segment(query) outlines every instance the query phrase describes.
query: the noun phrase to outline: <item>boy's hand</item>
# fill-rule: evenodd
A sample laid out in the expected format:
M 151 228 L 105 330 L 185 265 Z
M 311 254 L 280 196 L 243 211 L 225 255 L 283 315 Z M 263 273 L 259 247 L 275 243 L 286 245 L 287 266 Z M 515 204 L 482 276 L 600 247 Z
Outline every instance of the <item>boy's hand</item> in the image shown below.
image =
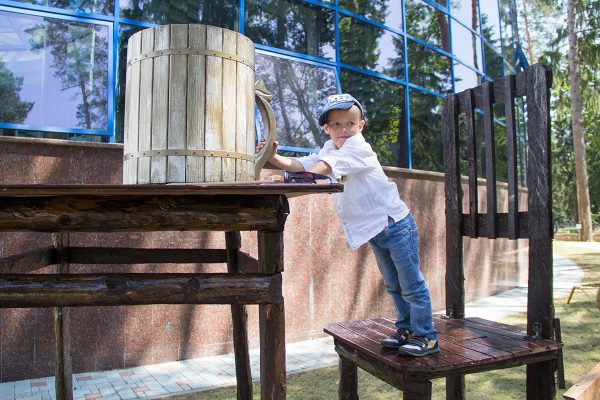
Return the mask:
M 261 138 L 257 145 L 256 144 L 255 154 L 257 154 L 262 150 L 265 145 L 266 141 L 264 138 Z M 278 147 L 278 142 L 276 141 L 273 142 L 273 148 L 274 146 L 273 152 L 270 158 L 272 159 L 277 153 Z

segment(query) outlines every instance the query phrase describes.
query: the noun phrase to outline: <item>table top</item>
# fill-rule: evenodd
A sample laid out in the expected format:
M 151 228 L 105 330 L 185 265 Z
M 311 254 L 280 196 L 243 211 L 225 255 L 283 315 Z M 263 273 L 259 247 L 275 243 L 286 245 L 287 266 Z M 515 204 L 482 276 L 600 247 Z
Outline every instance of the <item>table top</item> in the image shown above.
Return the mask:
M 282 183 L 275 183 L 260 181 L 250 182 L 225 182 L 203 183 L 131 184 L 24 184 L 0 185 L 0 197 L 21 197 L 66 196 L 160 196 L 215 195 L 287 195 L 294 196 L 318 193 L 334 193 L 343 191 L 343 184 L 338 183 L 328 184 Z

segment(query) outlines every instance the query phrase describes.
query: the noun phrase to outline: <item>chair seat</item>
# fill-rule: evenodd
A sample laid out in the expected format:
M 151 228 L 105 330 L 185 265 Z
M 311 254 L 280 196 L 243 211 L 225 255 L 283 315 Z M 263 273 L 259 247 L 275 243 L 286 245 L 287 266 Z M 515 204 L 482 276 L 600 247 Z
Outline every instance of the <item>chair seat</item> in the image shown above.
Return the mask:
M 556 359 L 562 343 L 550 340 L 533 339 L 515 327 L 478 318 L 454 319 L 444 318 L 440 315 L 434 315 L 434 324 L 439 333 L 439 353 L 421 357 L 413 357 L 401 355 L 395 350 L 382 347 L 380 341 L 396 332 L 394 321 L 387 319 L 377 319 L 341 322 L 327 326 L 324 331 L 333 336 L 337 352 L 343 357 L 359 359 L 364 363 L 388 367 L 401 376 L 403 380 L 418 381 L 509 367 Z

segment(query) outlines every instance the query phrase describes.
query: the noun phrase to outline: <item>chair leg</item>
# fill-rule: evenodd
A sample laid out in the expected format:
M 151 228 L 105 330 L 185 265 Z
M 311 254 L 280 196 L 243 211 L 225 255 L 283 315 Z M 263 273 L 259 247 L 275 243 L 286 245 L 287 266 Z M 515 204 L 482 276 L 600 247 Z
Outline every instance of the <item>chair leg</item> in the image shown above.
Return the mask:
M 359 398 L 357 392 L 357 366 L 353 363 L 341 357 L 339 359 L 339 384 L 338 388 L 339 400 L 358 400 Z
M 446 378 L 446 400 L 465 400 L 465 378 L 463 374 L 458 376 L 450 376 Z

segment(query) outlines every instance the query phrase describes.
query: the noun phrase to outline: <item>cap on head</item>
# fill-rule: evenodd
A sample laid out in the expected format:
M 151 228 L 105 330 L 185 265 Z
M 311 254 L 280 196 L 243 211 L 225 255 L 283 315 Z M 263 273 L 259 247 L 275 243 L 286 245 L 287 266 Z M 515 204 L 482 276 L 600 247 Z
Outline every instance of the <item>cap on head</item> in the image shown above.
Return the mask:
M 345 110 L 350 109 L 354 104 L 359 108 L 361 115 L 361 119 L 364 119 L 364 113 L 362 105 L 355 98 L 349 94 L 336 94 L 328 97 L 326 103 L 321 110 L 318 120 L 320 126 L 324 126 L 327 122 L 327 113 L 332 110 L 344 109 Z

